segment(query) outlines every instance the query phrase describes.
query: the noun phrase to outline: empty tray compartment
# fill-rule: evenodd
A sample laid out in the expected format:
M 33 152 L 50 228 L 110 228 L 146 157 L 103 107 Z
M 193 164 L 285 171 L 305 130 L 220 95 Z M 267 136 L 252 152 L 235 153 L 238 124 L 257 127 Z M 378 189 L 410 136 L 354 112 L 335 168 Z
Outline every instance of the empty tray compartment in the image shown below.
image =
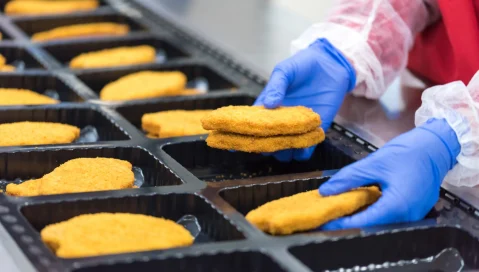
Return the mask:
M 436 266 L 440 258 L 434 258 L 445 250 L 457 250 L 460 255 L 445 262 L 449 264 L 458 263 L 463 260 L 465 269 L 479 269 L 479 240 L 463 229 L 452 227 L 434 227 L 424 229 L 408 230 L 391 233 L 385 233 L 364 237 L 348 238 L 293 247 L 288 251 L 314 271 L 335 270 L 345 271 L 340 268 L 351 269 L 355 271 L 369 271 L 380 268 L 384 263 L 388 263 L 390 267 L 399 265 L 399 261 L 410 261 L 429 258 L 429 264 L 420 262 L 416 264 L 409 263 L 410 270 L 395 270 L 399 271 L 452 271 Z M 422 269 L 414 270 L 415 266 Z
M 203 91 L 208 91 L 223 90 L 227 89 L 231 90 L 237 86 L 227 79 L 223 77 L 209 67 L 199 64 L 186 64 L 184 65 L 164 65 L 160 66 L 156 65 L 152 65 L 147 67 L 135 67 L 121 68 L 113 70 L 97 72 L 89 70 L 83 71 L 85 72 L 79 71 L 77 74 L 78 78 L 84 82 L 91 89 L 98 95 L 99 95 L 104 86 L 125 76 L 130 74 L 142 71 L 179 71 L 183 73 L 187 76 L 187 88 L 194 88 Z
M 24 72 L 26 73 L 19 74 L 15 73 L 6 75 L 7 74 L 0 74 L 0 88 L 7 88 L 28 89 L 36 92 L 45 95 L 63 102 L 83 102 L 84 100 L 69 86 L 57 77 L 45 72 Z
M 88 106 L 69 106 L 56 105 L 52 106 L 37 106 L 19 109 L 17 108 L 0 108 L 0 124 L 26 121 L 37 122 L 48 122 L 68 124 L 75 126 L 81 129 L 92 128 L 96 129 L 97 139 L 98 142 L 105 141 L 112 141 L 127 140 L 131 138 L 110 118 L 96 107 Z
M 6 59 L 6 63 L 9 65 L 15 66 L 17 73 L 27 69 L 44 69 L 44 66 L 39 62 L 28 52 L 26 48 L 20 46 L 8 45 L 0 45 L 0 54 Z
M 243 234 L 228 220 L 209 203 L 204 199 L 196 194 L 186 193 L 170 193 L 164 194 L 117 197 L 104 197 L 96 199 L 80 200 L 74 200 L 46 203 L 25 205 L 20 210 L 36 231 L 40 231 L 47 225 L 67 220 L 78 215 L 104 212 L 113 213 L 127 213 L 144 214 L 159 217 L 163 217 L 175 221 L 177 221 L 185 215 L 191 215 L 197 218 L 201 230 L 195 240 L 195 244 L 219 241 L 239 240 L 245 238 Z
M 196 97 L 173 98 L 168 98 L 151 102 L 126 104 L 125 104 L 115 109 L 126 119 L 140 130 L 142 130 L 141 119 L 144 114 L 172 110 L 191 110 L 214 109 L 225 106 L 232 105 L 251 105 L 254 101 L 254 97 L 249 95 L 235 93 L 237 94 L 211 97 L 206 96 Z
M 181 180 L 171 172 L 168 168 L 149 152 L 141 148 L 135 147 L 98 147 L 96 148 L 58 149 L 52 150 L 37 150 L 25 152 L 20 151 L 0 153 L 0 189 L 5 189 L 6 185 L 13 182 L 18 183 L 22 181 L 39 178 L 52 171 L 57 167 L 70 160 L 78 158 L 93 158 L 102 157 L 119 159 L 129 161 L 135 169 L 133 170 L 142 173 L 142 177 L 135 177 L 135 186 L 142 187 L 177 185 L 182 184 Z
M 100 265 L 81 268 L 73 271 L 78 272 L 95 272 L 140 271 L 144 272 L 169 271 L 180 271 L 203 272 L 211 271 L 220 272 L 256 272 L 273 271 L 277 272 L 286 271 L 268 255 L 255 251 L 248 251 L 244 252 L 220 253 L 203 254 L 195 256 L 183 256 L 180 258 L 173 257 L 159 260 L 139 261 L 135 261 L 126 263 L 119 263 Z
M 126 46 L 130 46 L 149 45 L 157 49 L 157 56 L 156 63 L 162 63 L 172 59 L 188 56 L 187 54 L 167 41 L 162 39 L 150 37 L 136 37 L 127 36 L 123 37 L 114 37 L 97 40 L 60 41 L 48 43 L 42 47 L 58 61 L 65 66 L 68 66 L 70 61 L 75 57 L 83 53 Z
M 14 23 L 26 34 L 30 37 L 36 33 L 50 30 L 54 28 L 79 24 L 87 24 L 92 23 L 107 22 L 125 24 L 129 26 L 131 32 L 141 31 L 146 30 L 144 26 L 139 24 L 130 18 L 126 16 L 110 10 L 107 11 L 84 14 L 63 15 L 47 17 L 36 17 L 18 18 L 14 20 Z
M 12 40 L 12 36 L 6 32 L 3 28 L 4 27 L 0 27 L 0 32 L 2 36 L 2 39 L 0 40 L 4 41 L 8 40 Z
M 288 174 L 338 169 L 341 168 L 353 162 L 355 160 L 331 144 L 327 138 L 323 143 L 319 144 L 316 149 L 310 160 L 301 162 L 293 161 L 286 163 L 278 161 L 272 157 L 258 154 L 239 152 L 231 152 L 208 147 L 204 140 L 171 144 L 163 146 L 164 151 L 183 166 L 200 179 L 211 182 L 235 179 L 240 179 L 264 176 Z

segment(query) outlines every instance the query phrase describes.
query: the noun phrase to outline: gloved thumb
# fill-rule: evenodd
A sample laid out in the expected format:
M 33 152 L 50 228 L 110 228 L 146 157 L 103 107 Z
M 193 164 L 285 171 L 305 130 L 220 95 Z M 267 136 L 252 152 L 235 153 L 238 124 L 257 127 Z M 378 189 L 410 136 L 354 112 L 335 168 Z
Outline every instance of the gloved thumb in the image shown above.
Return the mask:
M 287 90 L 290 84 L 287 74 L 281 70 L 275 69 L 272 74 L 268 83 L 263 92 L 262 97 L 262 104 L 267 108 L 275 108 L 279 107 L 282 103 L 284 99 Z
M 375 173 L 370 173 L 368 165 L 363 165 L 367 158 L 345 167 L 332 177 L 326 182 L 319 187 L 320 194 L 324 196 L 335 195 L 343 193 L 359 187 L 360 187 L 381 182 L 375 179 Z

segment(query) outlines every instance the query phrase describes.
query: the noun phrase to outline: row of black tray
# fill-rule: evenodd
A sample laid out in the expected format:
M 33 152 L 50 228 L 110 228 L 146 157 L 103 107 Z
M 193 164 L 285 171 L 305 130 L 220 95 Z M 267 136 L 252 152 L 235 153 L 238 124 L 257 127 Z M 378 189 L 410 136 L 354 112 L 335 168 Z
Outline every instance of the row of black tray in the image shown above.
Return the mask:
M 141 130 L 141 117 L 144 113 L 176 109 L 212 109 L 228 105 L 247 105 L 252 103 L 264 84 L 264 79 L 191 33 L 187 33 L 132 1 L 103 1 L 99 10 L 66 15 L 16 17 L 0 16 L 0 30 L 4 35 L 0 51 L 9 61 L 20 61 L 24 68 L 14 73 L 0 74 L 0 87 L 28 88 L 43 93 L 56 93 L 63 103 L 57 105 L 0 107 L 0 123 L 24 121 L 44 121 L 68 123 L 83 128 L 90 126 L 96 129 L 99 139 L 95 142 L 52 146 L 0 148 L 0 185 L 41 176 L 68 160 L 80 157 L 111 157 L 127 160 L 142 171 L 144 179 L 139 189 L 23 198 L 16 198 L 0 195 L 0 223 L 18 247 L 20 254 L 13 254 L 18 265 L 25 259 L 38 271 L 323 271 L 456 271 L 460 268 L 479 269 L 479 213 L 446 191 L 442 192 L 441 199 L 425 220 L 416 223 L 332 232 L 316 231 L 283 237 L 274 237 L 263 233 L 247 222 L 243 216 L 250 210 L 271 200 L 316 188 L 339 169 L 375 151 L 373 146 L 335 123 L 327 134 L 327 140 L 319 146 L 310 161 L 282 163 L 261 155 L 217 150 L 206 147 L 204 135 L 160 140 L 148 139 Z M 186 215 L 194 215 L 202 228 L 193 247 L 76 259 L 60 259 L 40 240 L 39 231 L 47 225 L 82 214 L 97 212 L 126 212 L 147 214 L 177 220 Z M 157 70 L 179 70 L 186 74 L 191 87 L 206 82 L 209 90 L 206 95 L 163 98 L 116 103 L 98 101 L 98 93 L 104 85 L 129 73 L 150 69 Z M 83 70 L 68 69 L 68 60 L 80 53 L 117 46 L 150 44 L 160 52 L 156 63 L 130 67 Z M 125 37 L 89 38 L 33 44 L 28 38 L 34 33 L 56 26 L 100 21 L 126 22 L 134 32 Z M 6 1 L 0 2 L 1 9 Z

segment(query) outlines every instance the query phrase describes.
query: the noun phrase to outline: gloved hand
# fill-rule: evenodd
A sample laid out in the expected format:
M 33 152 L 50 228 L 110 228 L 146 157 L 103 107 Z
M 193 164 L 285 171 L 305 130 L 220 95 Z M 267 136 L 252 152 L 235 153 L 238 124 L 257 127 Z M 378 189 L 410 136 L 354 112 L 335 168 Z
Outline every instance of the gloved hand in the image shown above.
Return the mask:
M 267 85 L 256 101 L 254 105 L 263 105 L 267 108 L 275 108 L 279 106 L 295 106 L 300 105 L 311 108 L 321 116 L 322 122 L 321 127 L 326 131 L 329 127 L 341 105 L 347 92 L 354 88 L 356 78 L 354 69 L 347 59 L 325 39 L 319 39 L 306 49 L 300 51 L 293 56 L 278 64 L 273 71 L 269 81 Z M 286 150 L 274 153 L 274 156 L 281 161 L 289 161 L 293 158 L 297 160 L 305 160 L 309 159 L 314 151 L 315 147 L 297 150 Z
M 397 137 L 375 152 L 363 159 L 342 169 L 327 182 L 320 186 L 319 191 L 322 195 L 332 195 L 342 193 L 358 187 L 375 184 L 380 185 L 382 192 L 382 196 L 379 200 L 364 211 L 348 217 L 341 218 L 324 225 L 322 229 L 329 230 L 362 227 L 386 224 L 416 221 L 425 217 L 438 200 L 441 184 L 446 174 L 457 163 L 456 158 L 459 154 L 461 148 L 454 131 L 444 119 L 430 119 L 425 124 Z

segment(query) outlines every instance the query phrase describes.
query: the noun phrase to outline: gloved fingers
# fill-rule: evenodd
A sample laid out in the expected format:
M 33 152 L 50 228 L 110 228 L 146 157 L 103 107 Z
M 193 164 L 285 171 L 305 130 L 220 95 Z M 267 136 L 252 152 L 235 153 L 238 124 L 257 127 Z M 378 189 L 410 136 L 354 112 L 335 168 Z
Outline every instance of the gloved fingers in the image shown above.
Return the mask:
M 298 149 L 294 150 L 293 157 L 295 160 L 300 161 L 305 161 L 310 159 L 316 148 L 316 145 L 311 147 L 303 149 Z
M 264 89 L 259 96 L 257 98 L 253 104 L 253 106 L 261 106 L 265 103 L 263 102 L 266 95 L 266 91 Z
M 321 227 L 322 230 L 334 230 L 366 227 L 376 225 L 382 225 L 396 223 L 402 221 L 400 216 L 398 213 L 398 205 L 405 205 L 405 203 L 397 203 L 393 197 L 393 200 L 386 190 L 377 202 L 373 204 L 365 210 L 354 215 L 337 219 L 326 224 Z
M 288 71 L 284 71 L 281 69 L 276 68 L 273 72 L 267 85 L 263 91 L 264 95 L 262 102 L 266 108 L 276 108 L 280 106 L 285 96 L 287 90 L 290 84 L 289 76 Z
M 329 180 L 320 186 L 319 189 L 320 194 L 324 196 L 340 194 L 351 190 L 360 187 L 368 185 L 376 184 L 380 184 L 383 182 L 372 172 L 368 169 L 375 171 L 372 163 L 368 163 L 368 158 L 364 159 L 346 167 L 342 169 L 337 173 Z
M 293 158 L 293 154 L 294 150 L 292 149 L 287 149 L 289 150 L 284 150 L 278 151 L 274 153 L 273 152 L 273 157 L 277 159 L 278 161 L 283 162 L 290 162 Z

